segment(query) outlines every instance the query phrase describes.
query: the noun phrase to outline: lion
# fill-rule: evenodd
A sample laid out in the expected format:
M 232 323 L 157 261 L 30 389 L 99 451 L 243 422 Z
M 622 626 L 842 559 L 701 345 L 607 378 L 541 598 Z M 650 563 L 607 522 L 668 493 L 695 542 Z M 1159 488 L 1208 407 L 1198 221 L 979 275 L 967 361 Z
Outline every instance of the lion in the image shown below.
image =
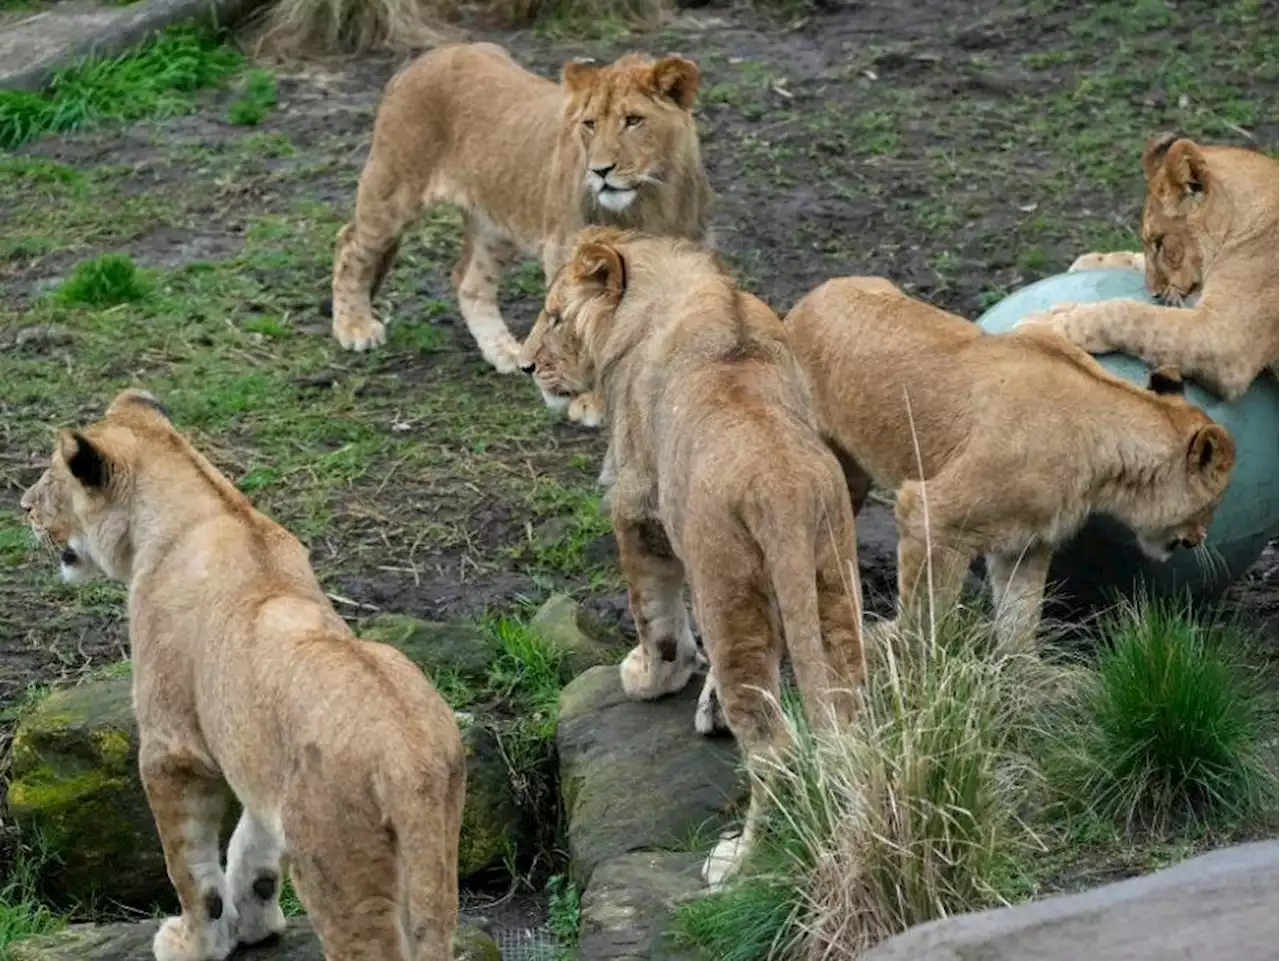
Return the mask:
M 1085 351 L 1038 327 L 991 335 L 964 319 L 910 297 L 882 277 L 852 277 L 830 280 L 804 296 L 783 321 L 793 352 L 809 378 L 819 429 L 843 465 L 856 515 L 873 485 L 897 492 L 899 613 L 916 625 L 924 624 L 930 600 L 938 612 L 952 609 L 972 559 L 983 555 L 993 596 L 997 638 L 1012 651 L 1033 648 L 1051 556 L 1094 513 L 1108 514 L 1133 529 L 1144 552 L 1163 561 L 1176 548 L 1201 545 L 1235 464 L 1235 445 L 1228 431 L 1182 397 L 1182 382 L 1174 368 L 1157 369 L 1146 390 L 1109 373 Z
M 519 252 L 541 258 L 548 284 L 562 262 L 573 236 L 586 224 L 611 224 L 700 241 L 707 239 L 711 197 L 692 111 L 701 78 L 696 63 L 675 55 L 655 60 L 633 52 L 602 68 L 578 62 L 565 63 L 559 85 L 524 69 L 496 44 L 479 43 L 442 46 L 416 59 L 389 80 L 377 112 L 371 151 L 359 181 L 354 219 L 339 232 L 332 282 L 334 334 L 345 349 L 366 350 L 385 341 L 384 325 L 373 317 L 371 301 L 393 260 L 400 236 L 425 207 L 448 201 L 464 210 L 465 240 L 462 255 L 452 274 L 462 316 L 486 360 L 499 372 L 514 372 L 519 348 L 498 311 L 498 287 L 503 267 Z M 574 410 L 573 417 L 593 420 L 594 410 Z
M 1063 304 L 1023 320 L 1019 326 L 1046 326 L 1094 354 L 1116 351 L 1134 355 L 1153 367 L 1172 365 L 1230 402 L 1238 399 L 1265 368 L 1275 374 L 1280 353 L 1280 319 L 1277 251 L 1279 210 L 1277 161 L 1255 150 L 1202 144 L 1164 132 L 1149 139 L 1141 159 L 1148 187 L 1142 225 L 1144 252 L 1089 253 L 1077 258 L 1071 270 L 1105 267 L 1144 271 L 1146 288 L 1164 307 L 1123 299 L 1087 304 Z
M 583 231 L 522 348 L 521 362 L 565 398 L 597 393 L 602 399 L 614 478 L 608 501 L 639 640 L 620 665 L 621 685 L 631 698 L 652 699 L 684 689 L 701 664 L 682 594 L 688 582 L 707 655 L 719 686 L 705 689 L 694 726 L 710 734 L 713 714 L 720 712 L 756 772 L 785 738 L 777 708 L 784 637 L 810 723 L 824 725 L 849 719 L 864 670 L 853 518 L 841 468 L 818 434 L 804 380 L 775 315 L 761 300 L 738 289 L 707 250 L 688 242 L 601 227 Z M 726 835 L 703 865 L 703 876 L 713 887 L 734 871 L 754 844 L 765 799 L 756 785 L 740 835 Z
M 115 398 L 100 423 L 59 432 L 50 466 L 20 500 L 38 537 L 60 550 L 62 579 L 73 584 L 101 575 L 126 582 L 141 776 L 182 912 L 160 926 L 152 944 L 157 961 L 221 961 L 239 944 L 254 944 L 284 930 L 279 880 L 286 862 L 328 959 L 450 959 L 458 909 L 457 866 L 460 823 L 465 794 L 465 756 L 453 713 L 419 669 L 393 647 L 357 639 L 329 603 L 312 570 L 304 547 L 293 535 L 254 509 L 246 498 L 176 431 L 150 393 L 128 389 Z M 220 863 L 219 834 L 226 802 L 225 784 L 244 807 L 228 846 L 226 873 Z

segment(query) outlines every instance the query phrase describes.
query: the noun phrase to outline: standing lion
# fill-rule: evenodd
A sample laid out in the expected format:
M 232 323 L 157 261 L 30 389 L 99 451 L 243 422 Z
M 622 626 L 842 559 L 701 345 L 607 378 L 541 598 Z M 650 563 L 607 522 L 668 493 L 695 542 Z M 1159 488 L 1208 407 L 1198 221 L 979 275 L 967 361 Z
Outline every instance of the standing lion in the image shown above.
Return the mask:
M 675 55 L 656 60 L 632 53 L 603 68 L 570 61 L 564 66 L 560 85 L 529 72 L 493 43 L 447 45 L 424 54 L 391 78 L 378 108 L 371 152 L 360 177 L 354 219 L 339 233 L 332 282 L 334 335 L 345 348 L 367 350 L 385 341 L 384 325 L 374 318 L 371 301 L 394 258 L 399 238 L 427 206 L 448 202 L 463 208 L 466 234 L 462 256 L 452 275 L 462 316 L 486 360 L 500 372 L 514 372 L 519 348 L 501 316 L 497 298 L 502 269 L 518 252 L 541 258 L 548 284 L 562 262 L 571 239 L 584 224 L 611 224 L 696 240 L 706 239 L 711 193 L 702 162 L 692 109 L 700 81 L 696 64 Z M 574 418 L 592 424 L 597 419 L 589 406 Z
M 100 573 L 126 583 L 141 775 L 182 913 L 163 922 L 153 941 L 157 961 L 222 961 L 240 944 L 254 944 L 284 930 L 279 881 L 286 862 L 329 961 L 450 961 L 458 908 L 457 857 L 465 787 L 465 757 L 453 713 L 417 667 L 391 646 L 357 640 L 325 597 L 298 539 L 263 515 L 173 428 L 150 394 L 128 390 L 117 397 L 99 424 L 59 434 L 51 465 L 20 501 L 34 530 L 60 550 L 63 579 L 75 583 Z M 226 785 L 245 809 L 228 845 L 226 873 L 218 850 Z
M 840 466 L 818 435 L 804 378 L 785 342 L 782 324 L 763 302 L 737 288 L 705 250 L 685 242 L 595 227 L 585 231 L 550 290 L 543 310 L 522 350 L 521 365 L 534 372 L 544 392 L 567 398 L 597 391 L 603 399 L 615 480 L 610 495 L 612 519 L 640 642 L 621 664 L 622 687 L 632 698 L 651 699 L 683 689 L 700 665 L 682 593 L 687 581 L 717 684 L 705 687 L 694 726 L 703 734 L 713 731 L 720 711 L 755 771 L 785 737 L 778 713 L 781 657 L 786 644 L 809 722 L 818 728 L 849 718 L 864 671 L 853 518 Z M 713 885 L 737 867 L 753 843 L 762 816 L 762 788 L 755 784 L 741 835 L 724 837 L 704 866 L 704 877 Z

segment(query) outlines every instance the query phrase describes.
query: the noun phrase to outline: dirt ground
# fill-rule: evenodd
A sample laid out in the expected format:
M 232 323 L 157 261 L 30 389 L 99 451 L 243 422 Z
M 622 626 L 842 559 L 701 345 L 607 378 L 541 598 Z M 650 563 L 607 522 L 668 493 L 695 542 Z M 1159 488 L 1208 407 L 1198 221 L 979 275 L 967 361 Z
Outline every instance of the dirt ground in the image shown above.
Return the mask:
M 51 427 L 92 416 L 126 383 L 149 385 L 256 502 L 302 535 L 344 615 L 390 608 L 440 619 L 517 608 L 566 587 L 625 625 L 625 606 L 594 487 L 601 439 L 552 420 L 525 379 L 495 375 L 483 364 L 460 321 L 447 278 L 459 247 L 456 215 L 433 213 L 404 248 L 379 307 L 393 322 L 388 347 L 364 357 L 341 352 L 323 315 L 334 233 L 349 213 L 380 90 L 398 62 L 376 57 L 281 73 L 279 104 L 258 128 L 233 127 L 225 118 L 232 91 L 208 92 L 193 115 L 41 140 L 0 161 L 0 466 L 0 707 L 12 706 L 28 688 L 89 672 L 125 655 L 120 590 L 107 585 L 76 593 L 55 583 L 53 559 L 33 554 L 16 514 L 18 498 L 47 455 Z M 1276 148 L 1275 2 L 1114 2 L 945 0 L 923 5 L 881 0 L 777 16 L 712 7 L 681 13 L 662 32 L 570 41 L 546 32 L 474 33 L 506 44 L 528 67 L 552 76 L 569 56 L 609 58 L 632 48 L 691 55 L 704 71 L 698 113 L 713 188 L 717 239 L 749 285 L 781 312 L 825 277 L 881 273 L 928 300 L 973 318 L 1011 289 L 1064 269 L 1080 251 L 1134 247 L 1142 189 L 1138 158 L 1147 134 L 1170 127 L 1212 141 Z M 54 306 L 44 295 L 76 262 L 106 251 L 125 251 L 150 270 L 155 289 L 145 302 L 102 312 Z M 510 275 L 503 305 L 509 324 L 523 335 L 540 304 L 541 272 L 531 264 Z M 891 586 L 892 529 L 883 513 L 864 522 L 864 574 L 879 588 Z M 1274 551 L 1235 595 L 1261 619 L 1277 607 Z

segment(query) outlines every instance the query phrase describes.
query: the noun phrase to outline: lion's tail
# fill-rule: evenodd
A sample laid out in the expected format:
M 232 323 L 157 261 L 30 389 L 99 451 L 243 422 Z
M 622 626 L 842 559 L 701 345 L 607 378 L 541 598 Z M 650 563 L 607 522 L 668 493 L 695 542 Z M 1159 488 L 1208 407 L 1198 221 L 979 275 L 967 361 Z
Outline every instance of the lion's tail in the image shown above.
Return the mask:
M 458 918 L 458 842 L 465 791 L 465 761 L 459 749 L 457 763 L 409 763 L 384 778 L 383 810 L 396 842 L 399 897 L 409 961 L 453 961 L 452 941 Z M 401 757 L 412 756 L 407 750 Z

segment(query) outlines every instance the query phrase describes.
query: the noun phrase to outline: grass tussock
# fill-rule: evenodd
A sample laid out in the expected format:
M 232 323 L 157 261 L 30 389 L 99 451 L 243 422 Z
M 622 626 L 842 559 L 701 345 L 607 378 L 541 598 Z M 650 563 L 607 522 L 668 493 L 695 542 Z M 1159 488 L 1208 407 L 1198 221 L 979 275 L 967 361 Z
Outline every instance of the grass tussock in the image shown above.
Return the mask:
M 854 729 L 833 735 L 813 733 L 788 712 L 794 749 L 762 780 L 771 800 L 770 828 L 741 879 L 720 893 L 685 904 L 676 921 L 681 939 L 699 946 L 706 957 L 734 961 L 752 961 L 788 957 L 852 959 L 883 938 L 929 919 L 999 903 L 1019 884 L 1019 863 L 1040 844 L 1026 817 L 1039 793 L 1039 773 L 1029 749 L 1040 737 L 1037 726 L 1043 707 L 1070 687 L 1070 672 L 1028 655 L 996 652 L 988 627 L 960 612 L 924 636 L 893 630 L 880 635 L 863 711 Z
M 150 284 L 127 254 L 105 254 L 99 257 L 78 263 L 71 276 L 58 287 L 54 295 L 56 301 L 62 305 L 82 305 L 100 309 L 144 299 L 150 291 Z
M 1255 819 L 1276 807 L 1273 725 L 1258 677 L 1243 666 L 1244 637 L 1232 627 L 1198 621 L 1185 606 L 1170 602 L 1140 601 L 1123 604 L 1102 623 L 1099 659 L 1082 692 L 1073 727 L 1055 740 L 1061 749 L 1047 759 L 1047 770 L 1069 808 L 1133 829 L 1163 834 L 1186 828 L 1208 827 Z
M 261 123 L 276 104 L 278 99 L 276 77 L 270 70 L 254 69 L 245 74 L 236 98 L 230 104 L 228 110 L 228 123 L 240 126 L 255 126 Z
M 41 867 L 47 858 L 47 853 L 41 847 L 34 849 L 21 848 L 14 852 L 14 858 L 0 887 L 0 958 L 8 958 L 10 945 L 25 939 L 56 932 L 66 924 L 66 917 L 41 901 L 37 894 Z
M 255 45 L 255 54 L 281 60 L 293 60 L 339 54 L 353 54 L 382 50 L 404 53 L 423 50 L 459 38 L 450 25 L 457 18 L 458 8 L 454 0 L 278 0 L 267 14 Z
M 195 108 L 194 91 L 222 83 L 243 66 L 242 55 L 212 35 L 188 28 L 173 28 L 138 49 L 112 59 L 89 59 L 57 73 L 45 91 L 0 90 L 0 149 L 11 150 L 46 133 L 79 130 L 103 120 L 131 121 L 145 117 L 163 118 L 187 113 Z

